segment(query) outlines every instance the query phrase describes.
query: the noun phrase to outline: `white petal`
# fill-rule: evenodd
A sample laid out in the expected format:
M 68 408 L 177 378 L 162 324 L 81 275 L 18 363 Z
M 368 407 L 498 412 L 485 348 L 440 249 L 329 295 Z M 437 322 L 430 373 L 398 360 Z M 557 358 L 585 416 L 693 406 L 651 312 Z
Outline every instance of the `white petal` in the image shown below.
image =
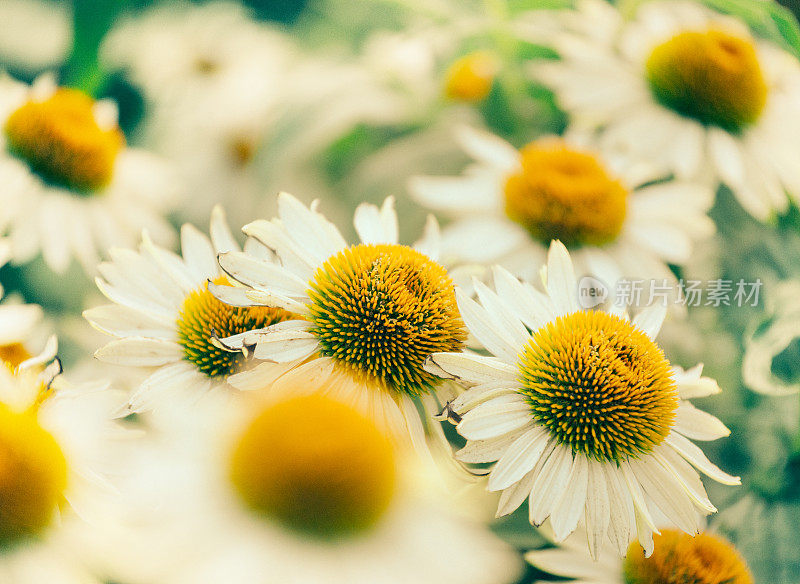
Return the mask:
M 459 433 L 469 440 L 482 440 L 492 438 L 520 428 L 532 422 L 530 406 L 518 395 L 510 395 L 496 398 L 478 406 L 465 414 L 457 427 Z
M 209 239 L 196 228 L 190 224 L 184 224 L 181 229 L 181 250 L 184 261 L 196 281 L 201 282 L 209 278 L 215 277 L 218 273 L 216 258 L 216 254 Z
M 672 432 L 665 438 L 665 443 L 672 447 L 679 454 L 696 468 L 714 480 L 723 484 L 730 485 L 737 485 L 741 484 L 741 479 L 728 474 L 709 461 L 701 449 L 679 434 Z
M 505 331 L 500 329 L 499 323 L 495 322 L 487 311 L 476 302 L 465 295 L 460 289 L 456 289 L 456 298 L 461 315 L 470 332 L 487 350 L 507 363 L 516 363 L 517 357 L 522 347 L 514 345 L 514 338 Z
M 465 126 L 460 128 L 457 134 L 458 141 L 467 153 L 477 160 L 503 171 L 513 171 L 519 163 L 519 152 L 509 143 L 493 134 Z
M 119 365 L 140 366 L 156 366 L 168 364 L 183 358 L 183 348 L 175 342 L 137 337 L 130 337 L 112 341 L 97 351 L 94 356 L 103 361 Z
M 555 541 L 559 542 L 564 540 L 576 529 L 578 522 L 583 515 L 586 503 L 588 475 L 588 462 L 585 456 L 578 455 L 574 457 L 572 467 L 566 487 L 558 503 L 551 513 L 550 521 L 554 533 Z
M 221 205 L 215 205 L 211 212 L 210 225 L 210 236 L 213 247 L 217 254 L 233 251 L 237 251 L 240 249 L 229 227 L 224 209 Z
M 553 451 L 544 463 L 536 478 L 529 502 L 529 509 L 530 521 L 535 525 L 541 525 L 556 507 L 564 492 L 567 487 L 573 464 L 573 456 L 570 448 L 559 444 Z
M 554 306 L 557 315 L 565 315 L 579 310 L 577 299 L 577 284 L 572 263 L 566 247 L 559 241 L 552 241 L 548 252 L 547 271 L 547 288 L 550 299 Z
M 686 401 L 681 401 L 677 410 L 675 419 L 674 430 L 691 439 L 696 440 L 715 440 L 729 435 L 730 431 L 718 418 L 695 407 L 690 403 Z
M 593 559 L 597 560 L 604 542 L 610 519 L 610 506 L 609 495 L 605 477 L 601 463 L 589 459 L 588 465 L 587 492 L 585 510 L 585 519 L 589 550 Z
M 238 282 L 244 285 L 269 291 L 293 298 L 297 298 L 306 296 L 307 283 L 279 265 L 260 260 L 241 252 L 221 253 L 218 257 L 219 265 L 225 273 Z
M 655 305 L 645 308 L 634 317 L 632 324 L 647 334 L 651 339 L 655 340 L 660 330 L 666 315 L 667 308 L 665 303 L 656 303 Z
M 505 381 L 512 387 L 516 385 L 519 373 L 518 369 L 493 357 L 488 357 L 465 352 L 463 353 L 435 353 L 429 356 L 424 365 L 425 370 L 435 374 L 435 372 L 443 372 L 446 378 L 478 384 L 500 381 Z M 438 367 L 438 370 L 430 366 Z
M 394 207 L 394 197 L 388 197 L 380 209 L 374 205 L 367 203 L 363 203 L 358 206 L 354 215 L 354 226 L 362 243 L 381 243 L 396 244 L 398 240 L 398 224 L 397 217 Z
M 506 489 L 519 480 L 533 469 L 541 456 L 548 441 L 548 431 L 539 425 L 527 431 L 514 442 L 508 449 L 491 472 L 487 487 L 489 491 L 497 491 Z

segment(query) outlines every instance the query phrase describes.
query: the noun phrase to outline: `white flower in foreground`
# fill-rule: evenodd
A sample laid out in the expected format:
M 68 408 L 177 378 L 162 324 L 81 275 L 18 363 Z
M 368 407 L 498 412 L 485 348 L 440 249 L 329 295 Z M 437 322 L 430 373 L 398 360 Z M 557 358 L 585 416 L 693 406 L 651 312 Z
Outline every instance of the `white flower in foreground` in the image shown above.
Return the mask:
M 4 0 L 0 5 L 0 63 L 29 71 L 39 71 L 53 67 L 58 67 L 66 60 L 72 45 L 72 16 L 69 4 L 48 0 Z
M 532 142 L 519 151 L 497 136 L 466 129 L 458 135 L 463 148 L 477 161 L 460 177 L 415 177 L 410 184 L 411 193 L 422 205 L 455 218 L 442 232 L 442 256 L 444 261 L 502 265 L 524 279 L 534 279 L 551 239 L 559 239 L 569 247 L 578 268 L 612 286 L 620 279 L 649 278 L 674 279 L 666 263 L 681 264 L 689 259 L 695 240 L 713 233 L 713 222 L 705 215 L 713 200 L 713 190 L 694 184 L 677 181 L 648 184 L 662 177 L 648 169 L 614 162 L 581 145 L 578 139 L 546 137 Z
M 30 344 L 43 317 L 41 306 L 16 302 L 8 302 L 8 298 L 3 298 L 4 292 L 2 285 L 0 285 L 0 297 L 3 301 L 0 305 L 0 360 L 15 367 L 33 356 L 30 352 L 32 348 Z M 5 240 L 0 240 L 0 267 L 6 264 L 11 252 L 9 242 Z
M 147 503 L 138 523 L 141 528 L 148 520 L 156 535 L 154 547 L 161 547 L 163 528 L 169 526 L 171 539 L 163 543 L 175 553 L 168 555 L 155 551 L 165 573 L 155 579 L 166 584 L 249 584 L 255 581 L 294 584 L 388 584 L 458 582 L 466 584 L 503 584 L 516 581 L 520 573 L 520 557 L 482 525 L 455 517 L 438 497 L 413 494 L 416 476 L 371 418 L 321 393 L 263 401 L 268 393 L 238 393 L 238 399 L 204 403 L 189 413 L 180 411 L 162 450 L 163 468 L 145 465 L 140 473 L 154 487 L 153 504 Z M 320 388 L 313 379 L 307 378 L 298 382 Z M 151 542 L 148 532 L 138 534 L 144 543 Z
M 112 439 L 121 437 L 112 417 L 119 407 L 115 394 L 103 383 L 74 387 L 56 376 L 60 370 L 57 360 L 44 367 L 52 357 L 55 345 L 51 343 L 48 352 L 17 365 L 0 363 L 0 450 L 3 462 L 0 472 L 0 496 L 3 511 L 0 515 L 0 581 L 18 584 L 83 584 L 100 583 L 80 561 L 78 551 L 72 543 L 74 534 L 90 527 L 83 519 L 98 520 L 97 505 L 101 498 L 111 495 L 103 477 L 110 469 L 111 461 L 105 451 Z
M 460 351 L 467 336 L 456 305 L 453 282 L 445 269 L 436 262 L 436 222 L 428 223 L 426 242 L 414 248 L 398 244 L 398 226 L 393 199 L 387 199 L 381 208 L 362 203 L 355 212 L 354 225 L 362 242 L 348 246 L 338 229 L 312 206 L 308 208 L 292 196 L 282 192 L 278 197 L 278 219 L 256 221 L 242 228 L 245 233 L 276 253 L 280 264 L 235 251 L 219 255 L 220 266 L 240 287 L 208 286 L 223 301 L 236 306 L 271 306 L 291 312 L 298 318 L 221 340 L 233 350 L 243 350 L 261 361 L 284 363 L 307 360 L 275 383 L 271 389 L 311 376 L 326 381 L 326 389 L 348 402 L 359 404 L 396 437 L 410 437 L 415 445 L 424 444 L 424 430 L 413 398 L 420 398 L 424 405 L 435 408 L 435 391 L 441 380 L 422 369 L 425 358 L 434 351 Z M 230 383 L 243 387 L 262 387 L 275 378 L 270 362 L 231 378 Z
M 765 220 L 773 213 L 787 210 L 788 194 L 796 202 L 800 196 L 800 168 L 795 162 L 800 155 L 800 146 L 796 138 L 800 129 L 800 65 L 796 58 L 772 43 L 753 38 L 742 22 L 691 2 L 650 2 L 643 4 L 630 22 L 611 5 L 599 0 L 581 0 L 576 11 L 567 11 L 558 16 L 559 28 L 541 37 L 561 54 L 562 60 L 534 65 L 534 74 L 555 89 L 559 103 L 572 117 L 574 124 L 601 130 L 603 144 L 637 160 L 659 163 L 682 179 L 710 179 L 730 187 L 743 207 L 756 218 Z
M 74 256 L 90 274 L 95 269 L 99 252 L 111 246 L 132 244 L 143 228 L 149 229 L 157 240 L 168 241 L 172 231 L 162 215 L 175 198 L 177 186 L 166 166 L 150 154 L 125 146 L 125 139 L 118 127 L 116 105 L 106 101 L 96 102 L 79 90 L 56 87 L 50 78 L 42 77 L 31 87 L 6 77 L 0 77 L 0 180 L 4 186 L 0 193 L 0 230 L 8 232 L 15 264 L 27 262 L 40 252 L 50 268 L 58 272 L 65 272 Z
M 117 248 L 110 250 L 111 261 L 100 264 L 97 284 L 101 291 L 113 303 L 86 310 L 84 315 L 95 328 L 117 338 L 98 350 L 94 356 L 109 363 L 153 370 L 130 399 L 129 406 L 134 412 L 159 406 L 167 396 L 184 392 L 198 396 L 212 389 L 227 387 L 226 377 L 241 370 L 245 364 L 244 356 L 219 347 L 214 340 L 217 336 L 226 337 L 286 320 L 292 316 L 281 309 L 263 308 L 237 308 L 222 303 L 209 292 L 208 287 L 228 283 L 227 279 L 217 266 L 217 253 L 240 249 L 227 226 L 222 209 L 217 206 L 211 216 L 211 240 L 188 223 L 181 229 L 182 257 L 157 246 L 146 235 L 138 251 Z M 249 249 L 255 254 L 270 254 L 255 242 L 250 242 Z
M 649 556 L 653 548 L 652 536 L 664 519 L 689 534 L 698 532 L 702 515 L 715 511 L 693 466 L 718 482 L 734 485 L 741 481 L 716 467 L 691 440 L 712 440 L 729 435 L 729 430 L 716 418 L 694 407 L 687 399 L 718 393 L 717 382 L 701 376 L 701 366 L 687 371 L 672 367 L 654 340 L 667 310 L 662 305 L 644 310 L 631 322 L 624 314 L 579 309 L 576 282 L 568 252 L 560 242 L 552 242 L 545 276 L 546 295 L 519 281 L 501 268 L 494 269 L 496 293 L 477 281 L 476 290 L 480 304 L 457 290 L 458 306 L 470 332 L 493 356 L 487 357 L 469 353 L 433 353 L 426 368 L 471 387 L 447 407 L 467 445 L 456 456 L 465 463 L 497 462 L 489 474 L 488 490 L 502 492 L 497 515 L 512 513 L 527 497 L 531 524 L 539 525 L 549 518 L 557 542 L 566 538 L 581 521 L 586 524 L 591 554 L 596 557 L 606 537 L 621 556 L 626 552 L 631 537 L 636 535 Z
M 639 547 L 632 544 L 624 560 L 607 553 L 599 562 L 587 557 L 585 547 L 575 534 L 556 548 L 532 551 L 526 554 L 526 559 L 537 568 L 551 574 L 575 580 L 585 584 L 664 584 L 668 582 L 700 584 L 753 584 L 754 580 L 745 561 L 733 545 L 721 537 L 709 532 L 704 532 L 694 536 L 667 528 L 654 537 L 654 553 L 646 558 Z

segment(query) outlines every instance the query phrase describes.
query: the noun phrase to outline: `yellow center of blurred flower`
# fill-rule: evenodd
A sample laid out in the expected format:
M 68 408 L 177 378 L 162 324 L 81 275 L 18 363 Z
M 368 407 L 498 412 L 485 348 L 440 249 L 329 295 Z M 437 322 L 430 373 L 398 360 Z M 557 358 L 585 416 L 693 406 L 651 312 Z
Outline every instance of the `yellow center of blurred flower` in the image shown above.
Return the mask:
M 2 361 L 8 365 L 11 370 L 15 369 L 23 362 L 33 357 L 22 343 L 13 343 L 0 346 L 0 361 Z
M 9 150 L 28 164 L 31 169 L 47 181 L 85 195 L 106 186 L 111 180 L 117 155 L 125 143 L 123 134 L 118 128 L 104 129 L 99 126 L 93 112 L 94 100 L 78 90 L 61 88 L 44 101 L 28 101 L 10 115 L 4 127 Z
M 647 78 L 655 98 L 664 105 L 683 115 L 697 120 L 704 124 L 718 126 L 730 131 L 737 131 L 757 120 L 766 105 L 768 88 L 752 42 L 719 30 L 712 29 L 704 32 L 691 31 L 679 34 L 655 48 L 646 62 Z
M 67 482 L 67 465 L 63 452 L 52 435 L 42 428 L 36 418 L 34 411 L 16 412 L 4 405 L 0 405 L 0 547 L 5 548 L 13 546 L 42 533 L 51 523 L 59 506 L 62 502 Z
M 613 241 L 620 232 L 626 215 L 628 191 L 618 179 L 609 174 L 597 158 L 591 154 L 569 148 L 559 140 L 539 140 L 528 145 L 521 150 L 521 170 L 507 179 L 505 186 L 505 210 L 508 217 L 526 228 L 532 237 L 544 243 L 559 239 L 568 246 L 600 245 Z
M 177 322 L 179 341 L 184 351 L 184 358 L 195 365 L 200 371 L 210 377 L 226 376 L 236 373 L 243 367 L 245 359 L 243 353 L 227 351 L 216 346 L 210 340 L 215 337 L 223 338 L 255 329 L 269 326 L 295 317 L 290 313 L 279 308 L 263 307 L 236 307 L 225 304 L 213 296 L 205 283 L 201 287 L 189 294 L 184 301 Z M 226 277 L 222 276 L 213 280 L 214 284 L 230 285 Z
M 423 370 L 423 361 L 433 352 L 462 350 L 467 334 L 456 305 L 453 284 L 445 269 L 422 254 L 406 246 L 383 244 L 361 244 L 350 247 L 331 257 L 319 268 L 310 284 L 310 319 L 313 324 L 312 331 L 319 339 L 321 355 L 332 357 L 353 373 L 379 383 L 386 389 L 416 396 L 426 392 L 441 380 Z
M 645 558 L 641 546 L 636 542 L 632 543 L 628 550 L 624 563 L 625 584 L 753 584 L 754 580 L 744 560 L 730 543 L 718 536 L 705 533 L 694 536 L 674 530 L 662 530 L 661 535 L 654 535 L 654 552 L 649 558 Z
M 471 102 L 479 102 L 487 97 L 491 89 L 497 70 L 496 60 L 490 55 L 484 52 L 476 51 L 458 59 L 451 64 L 445 75 L 445 94 L 449 99 Z
M 665 439 L 673 425 L 678 402 L 676 385 L 671 374 L 670 364 L 659 347 L 644 333 L 623 318 L 600 311 L 580 311 L 555 319 L 535 332 L 520 359 L 521 392 L 528 398 L 535 419 L 549 430 L 558 442 L 570 446 L 574 453 L 586 455 L 601 461 L 619 461 L 648 452 Z
M 233 485 L 244 503 L 253 511 L 303 534 L 330 539 L 339 539 L 358 534 L 375 525 L 388 509 L 396 489 L 397 477 L 396 462 L 391 444 L 373 422 L 348 406 L 318 394 L 288 400 L 269 407 L 256 417 L 238 440 L 231 459 L 230 476 Z

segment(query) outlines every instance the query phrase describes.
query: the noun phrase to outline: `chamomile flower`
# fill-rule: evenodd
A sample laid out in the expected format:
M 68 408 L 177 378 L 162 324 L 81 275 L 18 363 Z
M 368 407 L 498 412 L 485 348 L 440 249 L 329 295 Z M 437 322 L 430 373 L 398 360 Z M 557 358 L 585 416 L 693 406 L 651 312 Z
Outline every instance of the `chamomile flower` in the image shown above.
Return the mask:
M 457 455 L 465 463 L 497 462 L 489 473 L 488 490 L 502 492 L 497 515 L 509 514 L 528 499 L 530 523 L 539 525 L 549 518 L 557 542 L 565 539 L 582 520 L 586 525 L 591 554 L 596 557 L 607 538 L 620 555 L 625 554 L 632 536 L 637 536 L 649 556 L 653 549 L 652 536 L 661 517 L 689 534 L 699 531 L 701 516 L 715 511 L 693 466 L 716 481 L 732 485 L 741 482 L 713 465 L 691 440 L 712 440 L 729 435 L 729 430 L 716 418 L 694 407 L 687 399 L 717 393 L 719 388 L 714 380 L 701 376 L 701 366 L 687 371 L 672 366 L 654 339 L 666 314 L 663 305 L 643 310 L 632 322 L 624 314 L 580 309 L 577 297 L 577 284 L 568 252 L 560 242 L 552 242 L 543 279 L 547 294 L 521 283 L 501 267 L 494 270 L 496 292 L 476 281 L 477 302 L 457 290 L 458 306 L 471 334 L 493 355 L 488 357 L 470 353 L 433 353 L 426 369 L 471 387 L 445 408 L 468 443 Z
M 43 311 L 38 305 L 10 302 L 4 297 L 4 289 L 0 284 L 0 297 L 3 301 L 0 305 L 0 360 L 15 367 L 32 357 L 30 344 L 43 317 Z M 0 267 L 6 264 L 11 253 L 9 242 L 5 240 L 0 240 Z
M 559 18 L 562 33 L 547 36 L 563 59 L 534 66 L 534 74 L 554 88 L 561 106 L 572 115 L 573 123 L 601 131 L 602 144 L 635 159 L 659 163 L 680 178 L 706 180 L 727 185 L 747 211 L 761 221 L 788 208 L 789 196 L 796 200 L 800 191 L 800 171 L 794 161 L 800 153 L 796 140 L 800 115 L 800 65 L 796 58 L 770 42 L 753 37 L 742 21 L 710 11 L 699 3 L 680 1 L 647 2 L 640 7 L 633 20 L 627 22 L 615 7 L 597 0 L 585 0 Z
M 526 559 L 536 567 L 551 574 L 590 584 L 663 584 L 667 582 L 690 582 L 694 584 L 753 584 L 754 580 L 745 561 L 733 545 L 720 536 L 710 532 L 704 532 L 694 536 L 671 529 L 665 529 L 659 534 L 654 536 L 654 552 L 649 557 L 645 557 L 638 545 L 632 544 L 623 560 L 606 553 L 603 560 L 596 562 L 587 557 L 583 543 L 572 536 L 556 548 L 533 551 L 526 554 Z
M 543 137 L 528 144 L 520 152 L 495 135 L 466 129 L 459 133 L 462 146 L 476 161 L 459 177 L 415 177 L 410 184 L 412 195 L 424 206 L 455 218 L 442 232 L 442 256 L 445 261 L 455 263 L 500 264 L 526 280 L 534 278 L 552 239 L 559 239 L 568 247 L 579 270 L 597 277 L 612 286 L 621 278 L 672 278 L 667 263 L 682 264 L 690 257 L 694 241 L 713 232 L 713 222 L 705 215 L 713 200 L 713 191 L 688 182 L 653 182 L 662 177 L 654 169 L 618 163 L 583 145 L 581 138 Z
M 189 413 L 181 412 L 162 452 L 166 468 L 151 467 L 149 481 L 157 486 L 160 504 L 148 505 L 143 517 L 151 519 L 156 533 L 171 525 L 172 540 L 165 544 L 176 550 L 169 558 L 157 553 L 164 574 L 156 579 L 167 584 L 227 582 L 233 584 L 263 581 L 297 584 L 327 583 L 368 584 L 435 583 L 454 580 L 468 584 L 502 584 L 516 581 L 521 568 L 517 554 L 479 524 L 456 517 L 435 497 L 412 493 L 416 474 L 372 419 L 357 410 L 320 393 L 269 399 L 267 393 L 249 392 L 212 406 L 211 400 Z M 305 379 L 302 383 L 321 389 L 313 379 Z M 150 540 L 146 530 L 139 537 Z
M 182 257 L 155 245 L 146 234 L 138 251 L 117 248 L 110 250 L 111 261 L 100 265 L 97 283 L 101 291 L 112 303 L 87 310 L 84 315 L 95 328 L 116 338 L 97 351 L 95 356 L 105 362 L 150 370 L 150 374 L 131 397 L 129 406 L 134 412 L 157 406 L 164 397 L 186 391 L 198 397 L 211 389 L 227 387 L 227 376 L 240 371 L 245 364 L 244 356 L 220 348 L 214 341 L 215 337 L 225 337 L 268 326 L 292 318 L 288 311 L 272 308 L 240 308 L 223 304 L 212 295 L 209 289 L 229 282 L 217 265 L 216 254 L 239 249 L 228 228 L 222 209 L 217 207 L 211 216 L 211 240 L 188 223 L 181 230 Z M 250 249 L 258 245 L 252 241 Z
M 178 189 L 169 170 L 160 160 L 145 152 L 126 147 L 124 136 L 118 127 L 116 105 L 106 101 L 96 102 L 79 90 L 56 86 L 50 77 L 40 77 L 32 87 L 3 76 L 0 80 L 0 117 L 3 127 L 0 137 L 0 178 L 5 186 L 0 194 L 0 230 L 7 231 L 12 248 L 12 262 L 26 263 L 40 252 L 49 267 L 58 272 L 65 272 L 74 256 L 89 274 L 94 271 L 101 251 L 111 246 L 133 243 L 140 230 L 147 227 L 158 240 L 168 241 L 171 235 L 169 225 L 161 215 L 174 199 Z
M 436 262 L 435 221 L 428 222 L 428 237 L 414 248 L 398 244 L 398 225 L 393 199 L 387 199 L 381 208 L 363 203 L 355 212 L 354 224 L 361 242 L 348 246 L 338 229 L 316 210 L 316 204 L 308 208 L 290 195 L 282 192 L 278 198 L 278 219 L 256 221 L 242 228 L 245 233 L 276 253 L 279 264 L 236 251 L 219 255 L 220 266 L 238 287 L 208 286 L 218 298 L 237 307 L 266 306 L 288 311 L 298 316 L 285 322 L 221 339 L 232 351 L 243 351 L 267 363 L 231 378 L 232 384 L 241 386 L 264 385 L 262 370 L 272 382 L 272 363 L 307 362 L 285 374 L 276 384 L 281 386 L 309 376 L 327 380 L 326 389 L 349 402 L 359 404 L 397 437 L 410 437 L 415 445 L 424 444 L 424 433 L 414 398 L 435 408 L 435 391 L 442 381 L 422 368 L 424 360 L 431 352 L 461 350 L 467 336 L 456 305 L 453 282 L 445 269 Z
M 103 474 L 108 472 L 110 462 L 105 451 L 111 439 L 120 437 L 112 415 L 119 405 L 114 394 L 102 383 L 89 386 L 73 386 L 56 376 L 60 370 L 58 360 L 46 365 L 52 354 L 43 354 L 16 366 L 4 363 L 0 368 L 0 449 L 3 459 L 0 488 L 3 512 L 0 518 L 0 580 L 17 584 L 36 584 L 44 581 L 59 584 L 87 584 L 96 582 L 70 542 L 74 534 L 89 528 L 82 519 L 96 520 L 97 503 L 109 493 Z

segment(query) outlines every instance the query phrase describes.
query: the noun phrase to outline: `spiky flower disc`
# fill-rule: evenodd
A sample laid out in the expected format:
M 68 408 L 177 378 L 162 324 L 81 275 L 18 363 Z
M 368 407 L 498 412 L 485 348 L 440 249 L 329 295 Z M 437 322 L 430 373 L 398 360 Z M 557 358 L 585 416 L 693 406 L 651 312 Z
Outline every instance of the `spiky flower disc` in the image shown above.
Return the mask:
M 245 357 L 242 353 L 227 351 L 213 344 L 211 338 L 232 336 L 247 331 L 264 327 L 293 318 L 292 314 L 279 308 L 261 307 L 236 307 L 225 304 L 213 296 L 209 291 L 206 284 L 189 294 L 185 299 L 177 321 L 179 342 L 184 351 L 184 358 L 195 365 L 200 371 L 209 377 L 225 376 L 238 372 L 244 364 Z M 212 281 L 216 284 L 228 284 L 227 278 L 220 276 Z
M 744 560 L 730 543 L 718 536 L 708 533 L 702 533 L 694 536 L 674 530 L 668 529 L 654 536 L 654 553 L 646 558 L 639 544 L 631 544 L 624 562 L 624 576 L 627 584 L 753 584 L 753 578 Z
M 668 361 L 659 347 L 642 331 L 623 318 L 599 311 L 580 311 L 557 318 L 534 333 L 520 360 L 522 391 L 529 401 L 535 418 L 561 443 L 570 446 L 575 454 L 584 454 L 600 461 L 621 461 L 650 451 L 664 440 L 672 428 L 678 403 L 677 391 Z
M 360 244 L 345 249 L 327 260 L 316 272 L 310 286 L 312 333 L 318 337 L 322 355 L 333 358 L 358 375 L 376 380 L 388 389 L 412 395 L 422 395 L 435 385 L 438 378 L 423 370 L 422 364 L 430 353 L 445 351 L 458 351 L 463 349 L 466 333 L 456 305 L 452 282 L 445 269 L 422 254 L 406 246 L 391 244 Z

